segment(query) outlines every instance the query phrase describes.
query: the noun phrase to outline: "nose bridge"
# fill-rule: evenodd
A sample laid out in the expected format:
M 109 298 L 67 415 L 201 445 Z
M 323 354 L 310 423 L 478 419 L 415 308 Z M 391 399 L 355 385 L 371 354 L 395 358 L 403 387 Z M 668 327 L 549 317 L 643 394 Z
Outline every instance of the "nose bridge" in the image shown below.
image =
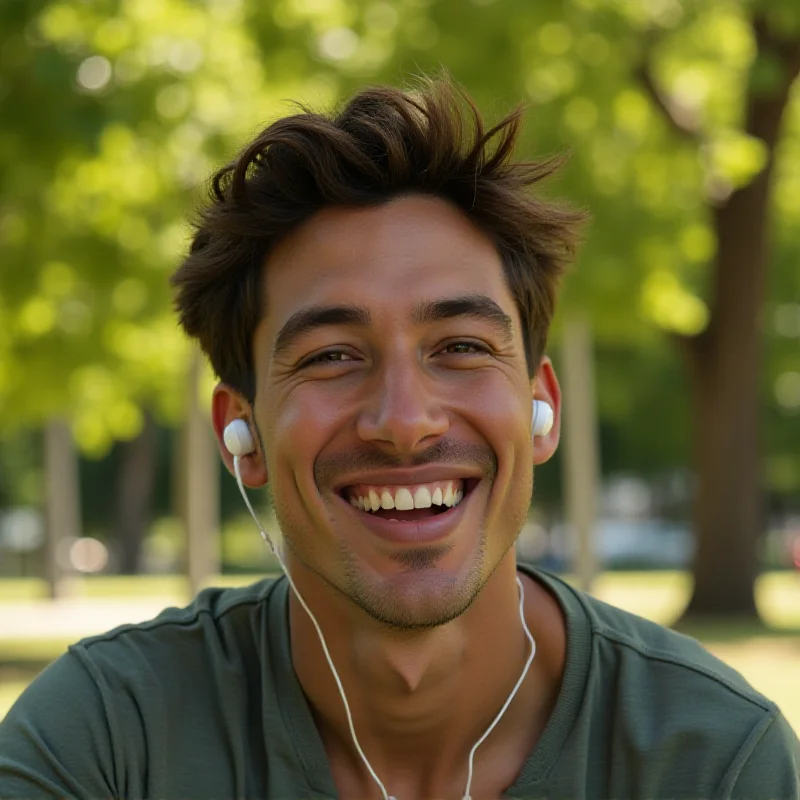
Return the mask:
M 360 435 L 367 440 L 389 443 L 398 451 L 411 452 L 427 437 L 444 434 L 448 427 L 447 416 L 436 393 L 417 356 L 407 351 L 401 353 L 396 351 L 391 357 L 387 358 L 377 371 L 370 398 L 360 423 Z

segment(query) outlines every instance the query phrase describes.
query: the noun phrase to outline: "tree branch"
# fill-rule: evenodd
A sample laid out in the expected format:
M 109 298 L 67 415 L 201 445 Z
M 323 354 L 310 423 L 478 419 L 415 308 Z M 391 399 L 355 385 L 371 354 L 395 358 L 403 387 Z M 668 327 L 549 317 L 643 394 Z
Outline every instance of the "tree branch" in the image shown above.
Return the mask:
M 651 74 L 650 57 L 634 72 L 642 87 L 658 109 L 673 131 L 681 137 L 694 142 L 699 142 L 699 126 L 694 113 L 689 109 L 683 108 L 658 88 Z
M 663 37 L 663 31 L 657 32 L 651 29 L 646 36 L 647 42 L 642 60 L 634 71 L 634 76 L 675 134 L 684 139 L 694 142 L 700 142 L 700 128 L 696 113 L 691 109 L 683 107 L 666 93 L 659 88 L 653 78 L 652 67 L 654 51 Z
M 745 130 L 750 134 L 762 139 L 767 144 L 771 152 L 778 138 L 780 123 L 791 92 L 792 85 L 800 73 L 800 36 L 784 38 L 776 34 L 763 17 L 759 16 L 752 21 L 759 57 L 771 57 L 779 62 L 782 72 L 780 83 L 765 93 L 754 92 L 752 86 L 748 91 L 746 101 Z

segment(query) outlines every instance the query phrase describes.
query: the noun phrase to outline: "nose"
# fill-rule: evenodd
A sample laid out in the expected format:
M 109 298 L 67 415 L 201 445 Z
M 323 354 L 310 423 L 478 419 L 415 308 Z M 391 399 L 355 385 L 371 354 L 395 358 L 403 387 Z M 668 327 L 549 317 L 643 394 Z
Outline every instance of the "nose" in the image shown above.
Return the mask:
M 432 387 L 432 379 L 415 359 L 403 359 L 404 364 L 395 358 L 392 363 L 386 365 L 377 376 L 375 388 L 357 423 L 357 432 L 361 439 L 376 445 L 395 455 L 412 455 L 429 447 L 449 429 L 449 420 Z

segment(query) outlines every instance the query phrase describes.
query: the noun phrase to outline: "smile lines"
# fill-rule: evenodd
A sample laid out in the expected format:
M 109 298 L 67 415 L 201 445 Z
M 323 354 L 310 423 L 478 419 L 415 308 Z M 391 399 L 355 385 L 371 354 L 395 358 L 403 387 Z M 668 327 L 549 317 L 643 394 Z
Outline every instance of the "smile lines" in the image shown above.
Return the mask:
M 464 495 L 464 480 L 451 480 L 404 486 L 372 486 L 356 485 L 345 490 L 345 496 L 354 507 L 366 511 L 372 511 L 397 509 L 401 511 L 428 508 L 435 506 L 455 507 L 460 503 Z

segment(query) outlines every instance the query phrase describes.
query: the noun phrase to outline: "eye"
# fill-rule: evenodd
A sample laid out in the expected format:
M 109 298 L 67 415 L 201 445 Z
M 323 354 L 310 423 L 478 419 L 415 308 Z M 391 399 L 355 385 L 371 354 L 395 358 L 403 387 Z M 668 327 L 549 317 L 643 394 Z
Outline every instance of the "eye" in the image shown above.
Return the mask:
M 470 341 L 459 341 L 448 344 L 444 347 L 442 352 L 448 354 L 462 355 L 485 354 L 489 352 L 488 348 L 476 342 Z
M 301 364 L 301 368 L 316 365 L 334 364 L 343 363 L 349 363 L 357 360 L 349 353 L 342 350 L 328 350 L 317 354 L 307 359 Z

